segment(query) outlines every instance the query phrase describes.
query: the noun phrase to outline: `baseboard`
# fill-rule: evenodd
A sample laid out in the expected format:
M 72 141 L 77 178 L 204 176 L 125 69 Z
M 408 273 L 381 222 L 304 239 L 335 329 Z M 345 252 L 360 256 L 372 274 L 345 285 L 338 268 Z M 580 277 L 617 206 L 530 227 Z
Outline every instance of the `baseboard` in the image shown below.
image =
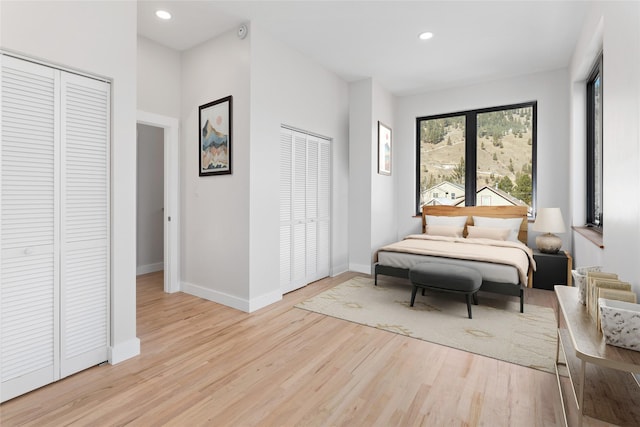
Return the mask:
M 114 365 L 121 362 L 139 355 L 140 353 L 140 341 L 137 337 L 122 343 L 116 344 L 115 346 L 109 347 L 108 358 L 110 364 Z
M 265 307 L 282 299 L 282 295 L 280 291 L 275 291 L 271 293 L 249 300 L 241 298 L 197 285 L 186 282 L 181 282 L 181 288 L 182 292 L 217 303 L 239 310 L 250 313 L 259 309 Z
M 250 306 L 249 301 L 228 294 L 183 281 L 181 284 L 181 290 L 186 293 L 214 302 L 240 310 L 245 312 L 249 312 Z
M 148 274 L 149 273 L 160 271 L 164 269 L 164 263 L 162 262 L 158 262 L 160 263 L 156 263 L 137 266 L 136 275 Z
M 253 312 L 276 302 L 282 300 L 282 292 L 278 290 L 250 300 L 249 303 L 250 308 L 249 312 Z
M 372 266 L 369 264 L 365 265 L 349 263 L 349 270 L 355 272 L 371 275 L 372 273 Z
M 330 277 L 334 277 L 349 271 L 348 265 L 346 264 L 342 264 L 344 265 L 337 266 L 332 268 L 330 275 Z

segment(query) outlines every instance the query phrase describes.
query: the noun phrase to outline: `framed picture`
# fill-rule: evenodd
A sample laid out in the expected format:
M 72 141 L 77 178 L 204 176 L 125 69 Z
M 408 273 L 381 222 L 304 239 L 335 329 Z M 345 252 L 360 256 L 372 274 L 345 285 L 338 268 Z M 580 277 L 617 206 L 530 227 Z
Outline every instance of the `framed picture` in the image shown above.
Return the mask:
M 392 139 L 392 133 L 391 128 L 378 121 L 378 173 L 382 175 L 391 175 L 391 161 Z
M 199 107 L 199 176 L 205 176 L 214 175 L 231 174 L 232 132 L 232 96 L 227 96 Z

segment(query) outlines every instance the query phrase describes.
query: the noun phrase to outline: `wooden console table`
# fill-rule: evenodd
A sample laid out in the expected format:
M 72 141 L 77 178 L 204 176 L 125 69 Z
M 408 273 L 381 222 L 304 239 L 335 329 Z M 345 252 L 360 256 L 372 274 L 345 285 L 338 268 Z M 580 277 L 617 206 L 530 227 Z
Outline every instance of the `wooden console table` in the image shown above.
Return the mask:
M 597 331 L 595 324 L 587 312 L 586 307 L 578 302 L 578 291 L 577 287 L 554 286 L 558 302 L 556 315 L 558 322 L 558 338 L 556 356 L 556 373 L 566 424 L 567 417 L 559 367 L 566 366 L 578 411 L 578 426 L 582 425 L 585 416 L 597 419 L 618 425 L 640 425 L 640 387 L 633 373 L 640 374 L 640 352 L 607 345 L 602 334 Z M 560 349 L 565 357 L 566 363 L 560 361 Z

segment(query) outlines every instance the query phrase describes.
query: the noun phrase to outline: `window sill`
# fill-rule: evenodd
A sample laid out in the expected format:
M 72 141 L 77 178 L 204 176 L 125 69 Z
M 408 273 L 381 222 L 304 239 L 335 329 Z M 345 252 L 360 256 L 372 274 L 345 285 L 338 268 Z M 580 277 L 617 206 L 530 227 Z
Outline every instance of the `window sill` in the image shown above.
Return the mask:
M 577 227 L 579 226 L 573 226 L 572 229 L 600 248 L 604 249 L 602 233 L 598 231 L 592 227 L 583 226 Z

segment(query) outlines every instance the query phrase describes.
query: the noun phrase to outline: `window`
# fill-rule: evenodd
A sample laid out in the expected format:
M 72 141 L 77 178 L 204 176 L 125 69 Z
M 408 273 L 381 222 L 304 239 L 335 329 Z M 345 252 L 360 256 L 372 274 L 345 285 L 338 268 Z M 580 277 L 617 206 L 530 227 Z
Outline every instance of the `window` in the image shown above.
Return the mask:
M 533 215 L 535 207 L 535 192 L 536 124 L 537 101 L 527 103 L 417 118 L 416 212 L 420 214 L 423 205 L 441 204 L 447 201 L 430 198 L 435 187 L 457 189 L 448 202 L 453 205 L 523 205 L 528 207 L 529 215 Z
M 602 229 L 603 225 L 603 95 L 602 55 L 600 55 L 587 82 L 586 88 L 587 90 L 587 160 L 587 216 L 586 220 L 587 224 Z

